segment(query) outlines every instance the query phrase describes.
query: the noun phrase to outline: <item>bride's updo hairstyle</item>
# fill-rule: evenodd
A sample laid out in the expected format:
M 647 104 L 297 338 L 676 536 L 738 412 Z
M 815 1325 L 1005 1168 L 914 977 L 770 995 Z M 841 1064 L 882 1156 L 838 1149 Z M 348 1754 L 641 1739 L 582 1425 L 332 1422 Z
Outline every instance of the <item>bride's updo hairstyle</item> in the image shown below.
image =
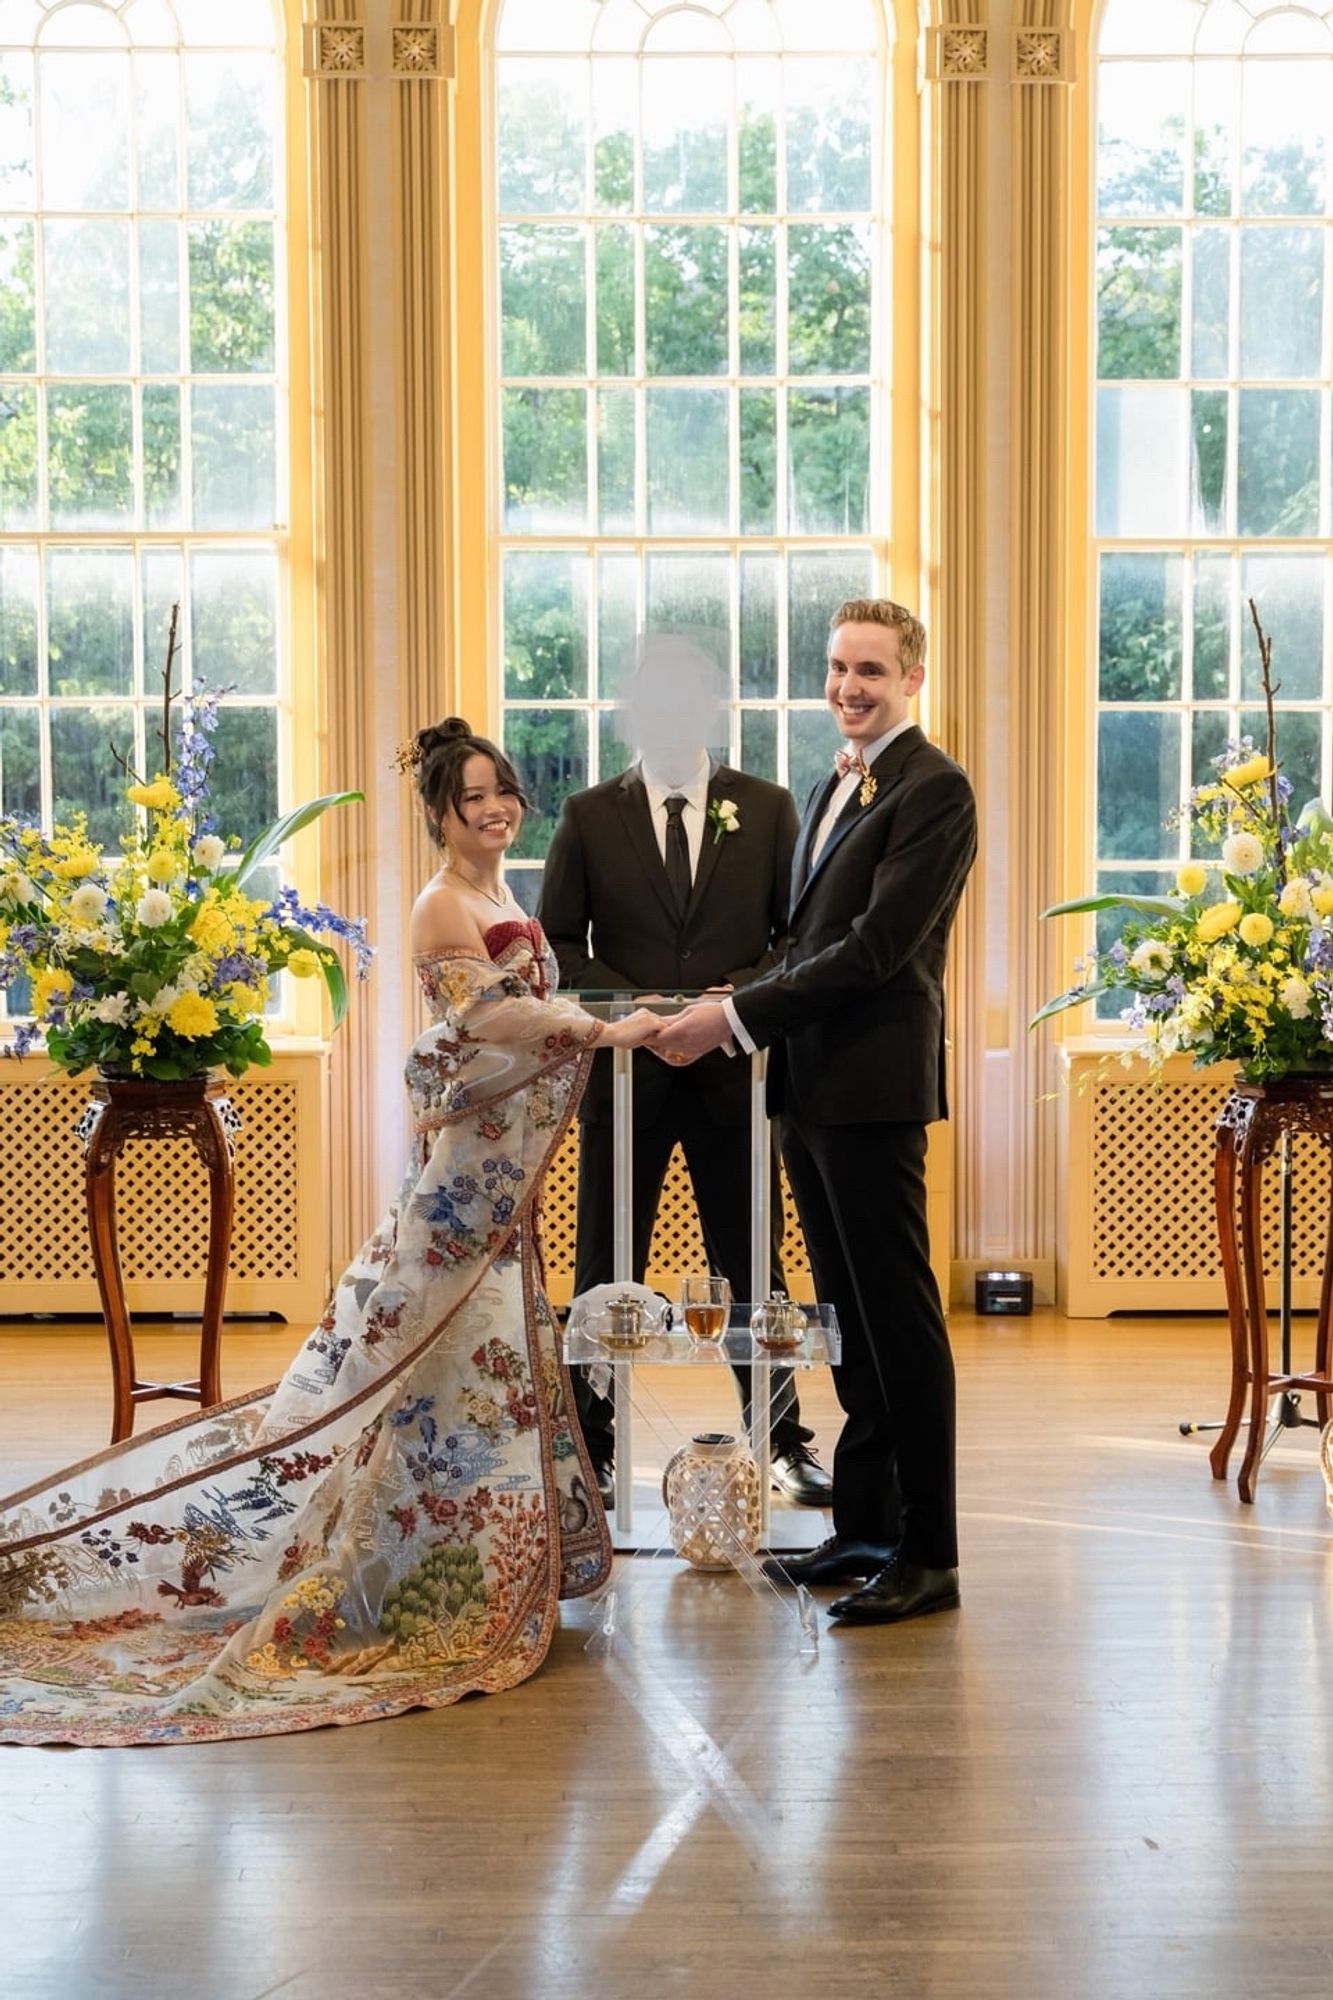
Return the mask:
M 444 847 L 443 822 L 449 806 L 461 817 L 465 766 L 473 755 L 483 755 L 493 763 L 500 790 L 512 793 L 526 810 L 528 801 L 512 763 L 493 742 L 475 734 L 463 718 L 453 716 L 419 730 L 399 758 L 405 768 L 413 769 L 428 833 L 437 846 Z

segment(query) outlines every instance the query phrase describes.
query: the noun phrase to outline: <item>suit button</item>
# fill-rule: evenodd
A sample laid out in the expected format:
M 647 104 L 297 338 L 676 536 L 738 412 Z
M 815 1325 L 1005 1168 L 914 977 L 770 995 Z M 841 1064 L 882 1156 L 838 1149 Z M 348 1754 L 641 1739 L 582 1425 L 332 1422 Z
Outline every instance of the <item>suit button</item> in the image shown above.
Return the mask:
M 681 960 L 687 960 L 691 958 L 692 954 L 691 949 L 683 949 L 680 953 Z

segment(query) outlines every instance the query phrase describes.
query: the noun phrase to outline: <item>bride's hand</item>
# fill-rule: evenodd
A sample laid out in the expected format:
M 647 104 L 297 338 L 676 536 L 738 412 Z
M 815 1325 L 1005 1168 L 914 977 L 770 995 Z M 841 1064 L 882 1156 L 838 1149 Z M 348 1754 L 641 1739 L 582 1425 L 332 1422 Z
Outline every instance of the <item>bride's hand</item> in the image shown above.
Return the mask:
M 660 1032 L 663 1025 L 662 1018 L 646 1008 L 640 1008 L 624 1018 L 606 1023 L 599 1045 L 614 1048 L 635 1048 L 649 1042 Z

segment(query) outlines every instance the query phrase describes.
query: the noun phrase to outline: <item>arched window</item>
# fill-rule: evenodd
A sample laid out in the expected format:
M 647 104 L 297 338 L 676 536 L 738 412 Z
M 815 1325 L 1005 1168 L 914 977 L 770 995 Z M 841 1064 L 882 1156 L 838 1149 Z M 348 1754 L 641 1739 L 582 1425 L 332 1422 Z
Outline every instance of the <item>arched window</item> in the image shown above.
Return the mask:
M 505 0 L 495 41 L 500 513 L 495 525 L 503 659 L 503 736 L 537 794 L 522 839 L 530 869 L 514 876 L 530 902 L 562 796 L 622 768 L 631 750 L 617 738 L 616 690 L 642 634 L 681 632 L 710 654 L 728 678 L 730 740 L 714 747 L 751 770 L 805 791 L 828 754 L 822 687 L 827 615 L 840 597 L 876 588 L 886 570 L 888 339 L 880 285 L 885 237 L 884 19 L 878 0 Z
M 1187 851 L 1188 829 L 1167 821 L 1227 742 L 1246 734 L 1262 745 L 1264 725 L 1247 600 L 1253 596 L 1275 644 L 1280 759 L 1294 787 L 1293 809 L 1318 793 L 1329 799 L 1333 757 L 1333 490 L 1330 474 L 1330 399 L 1333 371 L 1333 8 L 1231 0 L 1108 0 L 1102 19 L 1098 71 L 1097 392 L 1095 519 L 1099 604 L 1096 850 L 1100 887 L 1161 889 Z
M 120 776 L 109 745 L 152 772 L 170 604 L 181 602 L 184 678 L 234 686 L 219 721 L 214 796 L 220 827 L 246 836 L 279 809 L 285 693 L 282 593 L 287 511 L 279 38 L 274 0 L 5 0 L 0 7 L 0 808 L 52 820 L 85 808 L 93 836 L 114 846 L 120 834 Z

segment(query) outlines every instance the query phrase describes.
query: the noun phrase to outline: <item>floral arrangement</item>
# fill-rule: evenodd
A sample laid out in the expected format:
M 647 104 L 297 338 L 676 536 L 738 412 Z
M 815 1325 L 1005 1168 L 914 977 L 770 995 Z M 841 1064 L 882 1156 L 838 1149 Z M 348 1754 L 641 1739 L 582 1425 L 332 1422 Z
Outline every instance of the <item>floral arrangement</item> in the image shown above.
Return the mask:
M 1176 1052 L 1189 1052 L 1197 1064 L 1235 1060 L 1247 1081 L 1264 1081 L 1295 1071 L 1333 1067 L 1333 817 L 1313 799 L 1293 822 L 1288 811 L 1292 788 L 1277 760 L 1270 642 L 1251 600 L 1267 714 L 1267 748 L 1258 754 L 1249 738 L 1234 742 L 1214 762 L 1215 778 L 1193 790 L 1182 812 L 1201 844 L 1218 846 L 1218 861 L 1188 860 L 1176 871 L 1174 896 L 1097 895 L 1054 906 L 1046 917 L 1120 907 L 1132 913 L 1119 940 L 1076 965 L 1082 980 L 1042 1008 L 1032 1024 L 1114 989 L 1132 995 L 1120 1019 L 1144 1035 L 1143 1053 L 1154 1071 Z
M 119 852 L 108 857 L 90 838 L 83 812 L 46 834 L 13 816 L 0 817 L 0 992 L 28 982 L 30 1021 L 20 1021 L 3 1054 L 23 1054 L 41 1037 L 54 1063 L 72 1075 L 95 1066 L 108 1073 L 165 1080 L 196 1076 L 219 1066 L 234 1075 L 272 1060 L 263 1025 L 270 973 L 324 977 L 336 1026 L 347 1008 L 347 987 L 340 958 L 317 934 L 341 937 L 354 952 L 358 977 L 367 977 L 371 953 L 362 921 L 348 921 L 324 905 L 306 910 L 289 888 L 272 898 L 249 891 L 257 870 L 286 840 L 333 805 L 362 798 L 358 790 L 327 795 L 286 814 L 241 849 L 216 833 L 207 790 L 220 693 L 199 689 L 179 701 L 180 743 L 173 773 L 171 718 L 177 613 L 173 608 L 164 680 L 160 770 L 145 782 L 118 756 L 125 774 L 126 825 Z
M 740 819 L 738 806 L 731 799 L 714 799 L 708 804 L 707 817 L 714 830 L 713 838 L 715 846 L 724 834 L 734 834 L 740 831 Z

